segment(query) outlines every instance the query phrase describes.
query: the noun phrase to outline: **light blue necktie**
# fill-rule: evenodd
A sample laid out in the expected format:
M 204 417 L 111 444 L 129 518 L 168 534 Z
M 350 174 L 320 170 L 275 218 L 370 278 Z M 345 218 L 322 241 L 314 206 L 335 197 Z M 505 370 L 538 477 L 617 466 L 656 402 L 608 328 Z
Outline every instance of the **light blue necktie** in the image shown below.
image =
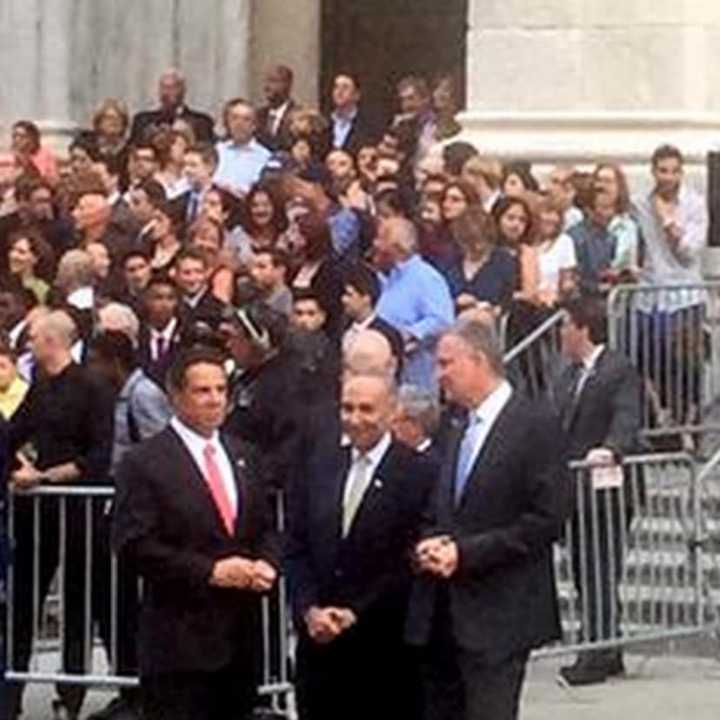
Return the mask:
M 477 443 L 477 431 L 483 420 L 475 412 L 468 418 L 468 423 L 458 450 L 458 454 L 455 477 L 455 504 L 459 505 L 465 489 L 472 467 L 474 460 L 477 455 L 474 451 Z

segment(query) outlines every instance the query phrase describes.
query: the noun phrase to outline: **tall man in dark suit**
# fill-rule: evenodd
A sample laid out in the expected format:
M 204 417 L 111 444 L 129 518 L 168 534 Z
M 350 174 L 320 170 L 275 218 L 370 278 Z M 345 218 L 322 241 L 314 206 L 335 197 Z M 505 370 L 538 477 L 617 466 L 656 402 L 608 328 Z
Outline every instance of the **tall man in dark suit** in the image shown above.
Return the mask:
M 641 382 L 629 360 L 605 348 L 606 314 L 604 301 L 598 299 L 585 298 L 568 303 L 561 332 L 563 352 L 573 363 L 561 377 L 555 395 L 567 444 L 567 455 L 572 460 L 583 460 L 603 468 L 604 481 L 599 473 L 579 471 L 576 506 L 572 524 L 572 558 L 574 579 L 583 607 L 582 641 L 611 640 L 619 636 L 619 587 L 625 549 L 623 540 L 637 502 L 642 500 L 644 487 L 641 476 L 627 468 L 623 473 L 617 465 L 624 456 L 640 450 L 639 433 L 641 425 Z M 580 653 L 574 665 L 562 668 L 561 675 L 569 684 L 579 685 L 603 682 L 608 676 L 622 674 L 624 670 L 620 651 L 611 649 Z
M 359 85 L 356 78 L 346 74 L 339 74 L 334 79 L 332 91 L 332 111 L 329 118 L 328 140 L 327 147 L 334 149 L 343 149 L 354 156 L 363 145 L 374 144 L 379 138 L 379 132 L 363 113 L 359 105 L 361 94 Z
M 127 452 L 116 475 L 117 501 L 114 532 L 115 546 L 135 562 L 145 582 L 139 637 L 139 663 L 147 720 L 218 720 L 228 718 L 247 718 L 255 700 L 254 642 L 260 619 L 259 593 L 268 591 L 275 582 L 277 562 L 272 537 L 265 518 L 266 499 L 253 474 L 247 448 L 234 448 L 218 432 L 227 410 L 227 381 L 222 356 L 210 350 L 192 350 L 179 357 L 167 378 L 175 414 L 166 430 Z
M 439 381 L 449 399 L 468 410 L 467 422 L 453 434 L 429 515 L 431 523 L 415 551 L 420 573 L 413 590 L 407 630 L 409 640 L 425 649 L 426 718 L 433 720 L 506 720 L 517 717 L 521 687 L 530 650 L 561 636 L 551 549 L 569 509 L 569 484 L 560 446 L 560 432 L 551 414 L 520 396 L 503 377 L 502 356 L 492 327 L 475 320 L 462 319 L 440 339 L 437 351 Z
M 346 444 L 336 432 L 326 435 L 326 442 L 315 449 L 293 492 L 287 559 L 288 575 L 299 634 L 297 686 L 300 716 L 304 720 L 365 720 L 372 717 L 417 718 L 417 678 L 413 676 L 413 661 L 402 639 L 411 574 L 410 553 L 417 536 L 421 517 L 434 477 L 433 466 L 426 464 L 422 457 L 392 440 L 390 426 L 394 410 L 394 390 L 391 377 L 361 375 L 345 377 L 340 410 Z
M 282 150 L 289 150 L 291 143 L 290 126 L 291 114 L 296 106 L 295 101 L 291 98 L 294 76 L 292 69 L 283 65 L 277 65 L 268 72 L 265 78 L 264 91 L 267 104 L 259 109 L 256 116 L 257 126 L 257 138 L 261 144 L 273 151 Z
M 153 128 L 172 127 L 175 120 L 182 120 L 188 123 L 192 128 L 197 141 L 213 143 L 214 139 L 214 123 L 211 117 L 204 113 L 192 110 L 185 104 L 186 88 L 186 82 L 184 77 L 177 69 L 169 69 L 160 76 L 158 87 L 158 97 L 160 106 L 157 110 L 138 112 L 133 119 L 130 135 L 130 143 L 134 144 L 145 139 L 146 132 Z

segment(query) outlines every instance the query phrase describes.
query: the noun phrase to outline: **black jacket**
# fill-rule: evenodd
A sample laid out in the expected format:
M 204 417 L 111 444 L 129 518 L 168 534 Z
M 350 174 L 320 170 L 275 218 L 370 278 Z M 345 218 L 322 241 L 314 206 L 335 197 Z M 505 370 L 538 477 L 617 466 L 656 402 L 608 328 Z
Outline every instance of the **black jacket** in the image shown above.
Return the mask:
M 424 575 L 418 576 L 413 589 L 407 628 L 407 638 L 412 644 L 425 645 L 429 640 L 440 584 L 449 595 L 449 606 L 456 643 L 463 649 L 482 654 L 487 662 L 501 661 L 516 653 L 534 648 L 560 637 L 560 626 L 552 559 L 552 544 L 560 535 L 563 523 L 570 510 L 570 484 L 562 452 L 561 431 L 553 415 L 528 401 L 516 391 L 498 416 L 472 469 L 460 503 L 456 506 L 454 495 L 454 476 L 462 430 L 456 427 L 449 439 L 447 452 L 429 515 L 425 535 L 450 534 L 459 547 L 459 568 L 447 582 Z
M 286 110 L 282 118 L 276 133 L 271 133 L 269 126 L 269 116 L 271 108 L 267 105 L 263 106 L 257 110 L 256 116 L 257 134 L 257 140 L 263 145 L 273 152 L 280 150 L 290 150 L 292 143 L 292 137 L 290 133 L 290 126 L 291 114 L 298 107 L 294 100 L 290 99 Z
M 188 672 L 211 672 L 225 666 L 243 652 L 251 656 L 259 615 L 260 597 L 253 592 L 210 587 L 209 580 L 216 560 L 235 555 L 265 560 L 277 566 L 277 549 L 267 514 L 267 496 L 254 475 L 251 455 L 247 447 L 223 442 L 232 464 L 238 491 L 238 515 L 234 537 L 227 533 L 208 486 L 183 442 L 172 428 L 168 429 L 135 447 L 126 454 L 117 472 L 113 541 L 116 549 L 126 553 L 137 566 L 145 584 L 139 638 L 139 662 L 142 675 Z
M 130 143 L 134 143 L 145 139 L 144 134 L 146 130 L 152 127 L 172 126 L 175 120 L 182 120 L 186 122 L 192 127 L 197 141 L 208 142 L 214 142 L 215 138 L 214 129 L 214 121 L 210 116 L 204 113 L 192 110 L 184 106 L 179 112 L 168 114 L 161 110 L 143 111 L 136 114 L 133 119 L 130 135 Z
M 364 145 L 375 145 L 380 139 L 381 131 L 367 116 L 362 110 L 359 110 L 356 116 L 352 122 L 351 128 L 341 148 L 354 156 Z M 326 135 L 326 144 L 329 150 L 334 149 L 334 121 L 331 113 L 327 118 L 328 128 Z
M 291 497 L 291 508 L 286 562 L 293 606 L 301 631 L 305 625 L 300 619 L 312 605 L 350 607 L 358 617 L 358 628 L 374 632 L 392 632 L 396 640 L 401 638 L 411 577 L 411 551 L 419 535 L 421 519 L 435 476 L 435 467 L 420 455 L 393 442 L 379 464 L 346 539 L 341 537 L 343 492 L 351 464 L 351 448 L 341 447 L 337 434 L 329 433 L 326 442 L 319 446 L 307 464 L 305 476 L 295 484 Z

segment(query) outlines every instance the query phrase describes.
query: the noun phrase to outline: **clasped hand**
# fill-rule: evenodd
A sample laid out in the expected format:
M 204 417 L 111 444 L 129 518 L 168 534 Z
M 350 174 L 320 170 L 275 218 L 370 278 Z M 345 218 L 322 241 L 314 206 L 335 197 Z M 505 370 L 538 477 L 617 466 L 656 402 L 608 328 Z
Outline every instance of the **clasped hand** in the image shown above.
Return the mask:
M 347 608 L 327 607 L 323 608 L 312 606 L 305 615 L 306 626 L 311 639 L 321 644 L 327 644 L 351 627 L 358 621 L 354 612 Z
M 456 571 L 458 566 L 459 556 L 457 544 L 450 536 L 444 535 L 427 538 L 418 544 L 415 551 L 416 560 L 420 570 L 444 579 L 450 578 Z
M 246 589 L 257 592 L 265 592 L 271 589 L 277 578 L 277 570 L 264 560 L 252 560 L 238 556 L 234 556 L 220 560 L 215 563 L 210 581 L 211 585 L 224 588 Z
M 27 490 L 41 483 L 44 474 L 38 470 L 30 460 L 25 457 L 22 453 L 17 453 L 16 457 L 20 463 L 20 467 L 11 474 L 10 483 L 12 488 L 16 490 Z

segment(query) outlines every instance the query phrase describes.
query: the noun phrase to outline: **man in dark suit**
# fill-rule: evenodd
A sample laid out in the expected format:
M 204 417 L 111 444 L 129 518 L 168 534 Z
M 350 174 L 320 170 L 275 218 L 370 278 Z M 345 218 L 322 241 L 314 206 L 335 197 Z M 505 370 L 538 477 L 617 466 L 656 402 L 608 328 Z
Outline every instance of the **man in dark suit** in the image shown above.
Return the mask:
M 143 296 L 143 321 L 141 325 L 138 340 L 138 362 L 148 376 L 163 388 L 165 377 L 177 354 L 182 334 L 182 326 L 179 316 L 179 292 L 172 280 L 164 275 L 151 278 Z
M 178 70 L 170 69 L 163 73 L 159 79 L 158 94 L 160 108 L 156 110 L 139 112 L 134 116 L 130 134 L 130 143 L 134 144 L 145 139 L 148 131 L 165 126 L 172 127 L 176 120 L 183 120 L 191 126 L 197 141 L 213 143 L 214 139 L 214 123 L 212 118 L 206 114 L 192 110 L 185 105 L 186 85 L 185 78 Z
M 344 291 L 341 298 L 344 310 L 349 321 L 343 335 L 343 347 L 347 347 L 359 334 L 367 330 L 373 330 L 382 334 L 388 341 L 397 363 L 398 375 L 402 372 L 402 367 L 404 355 L 404 343 L 402 335 L 394 326 L 376 315 L 375 308 L 381 294 L 381 285 L 376 273 L 373 269 L 363 264 L 358 264 L 349 268 L 343 277 Z
M 267 104 L 258 110 L 256 116 L 258 141 L 273 152 L 279 150 L 289 150 L 291 143 L 290 126 L 291 114 L 297 105 L 291 96 L 294 76 L 292 69 L 283 65 L 277 65 L 267 73 L 264 85 L 264 91 Z
M 333 109 L 328 119 L 329 126 L 328 130 L 327 145 L 330 149 L 341 149 L 355 155 L 362 146 L 375 144 L 379 138 L 379 132 L 364 114 L 359 106 L 361 94 L 357 79 L 347 74 L 339 74 L 334 79 L 332 91 L 332 105 Z
M 462 319 L 442 337 L 437 347 L 438 377 L 447 398 L 468 410 L 467 420 L 450 441 L 429 517 L 431 523 L 415 551 L 420 574 L 413 589 L 407 629 L 408 640 L 425 650 L 426 717 L 435 720 L 493 720 L 517 718 L 520 693 L 530 650 L 561 636 L 551 550 L 569 510 L 570 487 L 562 456 L 559 428 L 551 414 L 520 396 L 503 377 L 502 356 L 492 327 L 473 319 Z
M 253 649 L 260 618 L 259 593 L 270 590 L 277 576 L 276 550 L 266 520 L 266 496 L 255 480 L 247 448 L 235 448 L 218 433 L 227 409 L 227 381 L 222 356 L 211 350 L 193 349 L 179 357 L 167 378 L 175 415 L 166 430 L 127 452 L 116 475 L 117 497 L 114 524 L 114 545 L 136 564 L 145 583 L 139 638 L 139 665 L 147 720 L 218 720 L 230 717 L 247 718 L 255 702 L 256 672 Z
M 627 467 L 624 471 L 618 465 L 626 455 L 640 451 L 639 432 L 641 425 L 641 381 L 628 359 L 605 348 L 606 320 L 605 302 L 597 298 L 583 298 L 566 304 L 567 314 L 561 330 L 563 352 L 573 363 L 560 378 L 555 394 L 567 445 L 567 455 L 572 460 L 583 460 L 598 467 L 598 471 L 580 470 L 576 477 L 577 502 L 571 528 L 573 576 L 583 608 L 582 642 L 612 640 L 619 636 L 619 583 L 622 573 L 625 548 L 623 540 L 637 502 L 642 500 L 644 487 L 641 476 Z M 578 685 L 604 682 L 608 676 L 622 674 L 624 670 L 620 651 L 611 649 L 580 653 L 574 665 L 562 668 L 561 675 L 569 684 Z
M 417 538 L 421 515 L 434 479 L 433 469 L 421 456 L 391 440 L 390 426 L 394 410 L 393 380 L 386 376 L 347 376 L 342 390 L 341 419 L 347 443 L 343 444 L 339 433 L 330 433 L 308 460 L 305 473 L 293 490 L 287 556 L 288 575 L 299 636 L 297 688 L 300 716 L 303 720 L 364 719 L 372 717 L 415 718 L 419 709 L 418 684 L 413 659 L 402 639 L 411 574 L 410 552 Z
M 189 248 L 180 252 L 177 256 L 174 264 L 175 272 L 175 280 L 181 294 L 179 313 L 180 319 L 183 325 L 188 328 L 194 324 L 202 323 L 215 330 L 219 325 L 224 308 L 223 303 L 212 295 L 209 286 L 209 268 L 206 256 L 195 248 Z

